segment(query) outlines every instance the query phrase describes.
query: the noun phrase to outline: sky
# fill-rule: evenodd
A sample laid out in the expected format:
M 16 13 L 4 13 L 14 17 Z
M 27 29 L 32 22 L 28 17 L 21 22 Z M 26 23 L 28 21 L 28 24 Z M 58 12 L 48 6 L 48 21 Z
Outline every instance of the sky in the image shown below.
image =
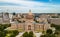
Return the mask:
M 0 0 L 0 14 L 1 12 L 5 12 L 14 13 L 12 12 L 21 13 L 28 13 L 31 8 L 32 13 L 60 13 L 60 0 Z

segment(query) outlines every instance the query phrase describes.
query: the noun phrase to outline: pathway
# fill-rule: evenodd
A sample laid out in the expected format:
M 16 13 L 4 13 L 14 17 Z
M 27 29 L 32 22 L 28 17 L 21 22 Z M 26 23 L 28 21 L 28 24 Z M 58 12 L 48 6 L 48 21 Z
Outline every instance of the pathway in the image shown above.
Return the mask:
M 40 32 L 38 33 L 33 33 L 37 36 L 35 37 L 40 37 L 42 33 Z
M 20 32 L 16 37 L 21 37 L 24 32 Z

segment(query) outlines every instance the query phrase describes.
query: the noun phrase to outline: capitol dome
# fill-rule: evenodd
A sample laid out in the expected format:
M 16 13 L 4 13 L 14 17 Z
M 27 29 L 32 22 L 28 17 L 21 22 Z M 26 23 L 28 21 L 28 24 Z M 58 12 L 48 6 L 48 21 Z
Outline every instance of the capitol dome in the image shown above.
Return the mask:
M 33 13 L 32 13 L 30 9 L 29 12 L 26 16 L 27 19 L 33 19 L 34 17 Z

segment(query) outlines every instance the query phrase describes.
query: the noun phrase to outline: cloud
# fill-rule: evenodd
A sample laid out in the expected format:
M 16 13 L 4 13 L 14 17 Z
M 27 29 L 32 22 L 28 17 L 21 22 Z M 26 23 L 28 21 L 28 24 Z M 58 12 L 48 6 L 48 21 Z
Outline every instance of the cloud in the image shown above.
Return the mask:
M 0 2 L 0 6 L 21 6 L 18 4 L 6 2 Z
M 32 11 L 32 13 L 59 13 L 60 11 L 59 6 L 58 8 L 56 7 L 57 8 L 52 7 L 54 8 L 50 7 L 46 7 L 34 8 L 22 7 L 14 6 L 16 7 L 12 6 L 8 7 L 9 6 L 2 6 L 4 7 L 0 7 L 1 11 L 0 9 L 0 12 L 4 11 L 2 12 L 6 12 L 13 13 L 11 12 L 22 13 L 28 13 L 30 8 Z
M 48 7 L 55 6 L 55 5 L 51 3 L 47 3 L 41 2 L 30 1 L 18 0 L 0 0 L 1 3 L 2 1 L 2 3 L 3 6 L 5 1 L 5 5 L 17 6 L 21 6 L 24 7 L 22 6 L 27 7 L 44 7 L 42 6 Z M 51 1 L 52 0 L 50 0 L 50 1 Z M 1 5 L 1 4 L 0 4 L 0 5 Z
M 22 1 L 22 0 L 0 0 L 0 8 L 1 9 L 0 12 L 4 11 L 5 12 L 7 11 L 7 12 L 14 12 L 14 11 L 19 13 L 19 12 L 21 13 L 22 12 L 22 13 L 25 13 L 28 12 L 29 9 L 31 9 L 33 13 L 55 13 L 58 12 L 58 13 L 60 12 L 60 9 L 59 8 L 60 8 L 60 5 L 57 5 L 57 4 L 52 4 L 52 3 L 45 3 L 46 2 L 24 1 L 24 0 Z M 1 5 L 1 3 L 4 3 Z M 6 4 L 4 5 L 4 4 Z M 4 2 L 5 2 L 5 3 Z

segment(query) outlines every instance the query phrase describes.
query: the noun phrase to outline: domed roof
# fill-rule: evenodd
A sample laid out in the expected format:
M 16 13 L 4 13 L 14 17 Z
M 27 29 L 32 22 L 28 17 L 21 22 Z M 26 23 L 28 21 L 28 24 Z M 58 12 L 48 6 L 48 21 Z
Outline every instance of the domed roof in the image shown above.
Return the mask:
M 30 9 L 29 12 L 26 17 L 26 18 L 31 19 L 33 18 L 33 15 Z

